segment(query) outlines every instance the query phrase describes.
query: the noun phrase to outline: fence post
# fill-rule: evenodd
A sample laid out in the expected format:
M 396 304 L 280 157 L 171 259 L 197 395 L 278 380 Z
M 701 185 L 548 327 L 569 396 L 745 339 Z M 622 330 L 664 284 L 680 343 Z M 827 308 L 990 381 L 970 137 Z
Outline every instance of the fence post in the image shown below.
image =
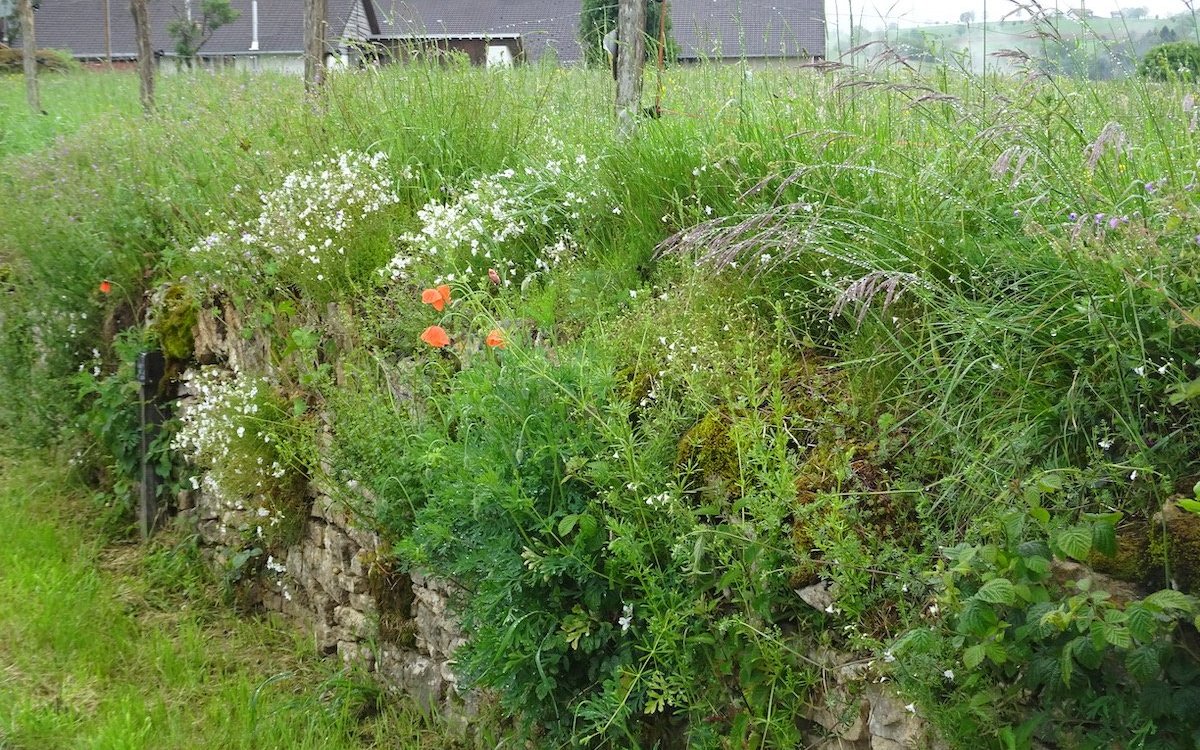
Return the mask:
M 159 522 L 158 490 L 160 482 L 155 466 L 150 460 L 150 446 L 158 436 L 164 416 L 159 404 L 160 386 L 165 373 L 165 359 L 161 351 L 147 351 L 139 353 L 136 364 L 136 375 L 140 388 L 141 464 L 141 478 L 137 513 L 139 526 L 143 540 L 148 539 Z

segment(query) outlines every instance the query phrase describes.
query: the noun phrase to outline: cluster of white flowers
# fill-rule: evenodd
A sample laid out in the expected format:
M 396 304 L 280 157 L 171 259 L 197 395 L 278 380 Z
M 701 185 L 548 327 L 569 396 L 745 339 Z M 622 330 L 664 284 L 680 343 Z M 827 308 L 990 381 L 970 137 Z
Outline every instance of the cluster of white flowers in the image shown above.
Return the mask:
M 267 385 L 261 380 L 240 375 L 231 376 L 216 368 L 207 368 L 194 376 L 190 383 L 195 395 L 181 415 L 179 430 L 172 440 L 172 449 L 178 451 L 193 463 L 208 468 L 200 484 L 193 480 L 193 487 L 204 489 L 218 498 L 238 503 L 238 510 L 244 509 L 234 496 L 248 492 L 259 493 L 286 474 L 286 469 L 276 460 L 269 433 L 261 429 L 260 405 L 267 392 Z M 275 526 L 283 517 L 267 508 L 259 508 L 259 515 Z
M 516 171 L 509 169 L 471 181 L 467 187 L 446 201 L 430 201 L 417 212 L 420 228 L 399 238 L 401 250 L 381 273 L 394 279 L 409 279 L 415 263 L 445 271 L 432 281 L 488 282 L 488 268 L 496 271 L 504 287 L 524 283 L 533 273 L 546 272 L 574 256 L 577 250 L 570 231 L 586 211 L 604 205 L 608 199 L 596 186 L 597 164 L 581 153 L 574 161 L 550 159 L 544 165 Z M 530 254 L 528 247 L 531 235 L 535 240 L 547 236 L 554 239 Z M 516 241 L 524 238 L 525 250 L 515 250 Z
M 381 152 L 370 154 L 347 151 L 317 162 L 308 169 L 289 173 L 278 188 L 260 194 L 261 210 L 256 218 L 244 224 L 231 221 L 226 229 L 207 236 L 191 248 L 191 253 L 206 260 L 216 269 L 228 265 L 253 265 L 266 256 L 282 262 L 296 261 L 313 266 L 316 281 L 324 281 L 330 262 L 346 254 L 347 249 L 342 243 L 342 235 L 360 221 L 398 202 L 397 181 L 389 173 L 387 156 Z M 400 182 L 412 182 L 414 171 L 406 165 L 398 174 Z

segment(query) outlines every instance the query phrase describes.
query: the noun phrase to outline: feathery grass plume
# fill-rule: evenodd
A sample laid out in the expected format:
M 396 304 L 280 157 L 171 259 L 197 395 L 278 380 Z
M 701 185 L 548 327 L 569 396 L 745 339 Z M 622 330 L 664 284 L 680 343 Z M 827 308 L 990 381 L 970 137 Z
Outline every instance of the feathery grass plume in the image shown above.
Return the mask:
M 872 300 L 881 292 L 885 293 L 881 309 L 886 309 L 899 299 L 906 287 L 917 286 L 930 287 L 914 274 L 903 272 L 873 271 L 851 282 L 843 289 L 830 310 L 830 319 L 839 316 L 852 304 L 860 304 L 857 316 L 857 323 L 861 326 L 867 316 Z
M 1094 172 L 1105 153 L 1122 151 L 1126 148 L 1127 139 L 1124 129 L 1120 124 L 1114 121 L 1108 121 L 1094 141 L 1085 147 L 1085 153 L 1087 157 L 1086 163 L 1088 170 Z

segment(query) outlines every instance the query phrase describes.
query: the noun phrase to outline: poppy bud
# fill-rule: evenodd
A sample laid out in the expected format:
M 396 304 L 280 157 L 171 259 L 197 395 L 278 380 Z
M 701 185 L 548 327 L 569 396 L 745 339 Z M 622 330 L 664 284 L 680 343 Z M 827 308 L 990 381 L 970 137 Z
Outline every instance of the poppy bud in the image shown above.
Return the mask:
M 103 294 L 109 294 L 112 289 L 112 285 L 109 280 L 105 279 L 100 282 L 99 287 L 99 291 Z
M 494 268 L 488 268 L 488 278 L 491 283 L 496 286 L 499 286 L 501 282 L 500 276 Z

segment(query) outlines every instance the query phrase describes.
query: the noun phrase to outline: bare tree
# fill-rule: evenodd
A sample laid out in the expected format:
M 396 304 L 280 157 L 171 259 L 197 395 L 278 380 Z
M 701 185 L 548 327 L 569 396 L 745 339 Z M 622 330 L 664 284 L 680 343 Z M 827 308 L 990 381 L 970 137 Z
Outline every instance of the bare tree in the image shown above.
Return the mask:
M 645 49 L 644 33 L 646 10 L 646 0 L 619 0 L 618 11 L 617 44 L 618 44 L 616 98 L 617 134 L 625 138 L 633 133 L 640 115 Z
M 19 9 L 23 47 L 23 64 L 28 104 L 35 113 L 42 113 L 37 75 L 37 54 L 34 17 L 34 13 L 31 0 L 20 0 Z
M 327 24 L 327 0 L 306 0 L 305 37 L 305 84 L 306 92 L 313 94 L 320 89 L 325 80 L 325 55 Z
M 147 0 L 131 0 L 131 11 L 134 19 L 136 43 L 138 54 L 138 68 L 140 83 L 140 98 L 144 111 L 148 114 L 152 113 L 155 107 L 154 86 L 154 54 L 151 43 L 151 31 L 147 5 Z

